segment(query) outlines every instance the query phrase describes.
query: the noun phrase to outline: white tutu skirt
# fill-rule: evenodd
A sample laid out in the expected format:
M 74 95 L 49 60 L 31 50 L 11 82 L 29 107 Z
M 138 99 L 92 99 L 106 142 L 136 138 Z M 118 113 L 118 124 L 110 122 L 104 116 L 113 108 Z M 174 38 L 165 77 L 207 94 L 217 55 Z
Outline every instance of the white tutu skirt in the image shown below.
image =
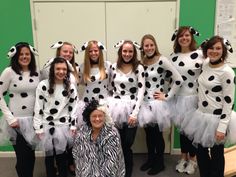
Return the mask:
M 167 102 L 168 104 L 171 116 L 171 120 L 174 124 L 176 126 L 179 128 L 181 125 L 185 116 L 186 112 L 190 111 L 194 109 L 197 109 L 198 99 L 199 98 L 195 95 L 192 95 L 188 96 L 176 96 Z
M 130 100 L 118 99 L 110 97 L 108 98 L 107 99 L 107 103 L 109 110 L 110 116 L 111 116 L 116 127 L 121 128 L 122 128 L 123 124 L 128 122 L 128 119 L 133 110 L 134 107 L 136 102 L 134 99 L 134 101 Z
M 45 155 L 47 156 L 51 156 L 55 153 L 54 152 L 57 154 L 61 154 L 64 153 L 67 147 L 70 148 L 73 146 L 74 139 L 73 138 L 70 132 L 69 126 L 67 125 L 60 125 L 56 126 L 44 125 L 44 134 L 42 135 L 39 147 L 40 147 L 40 150 L 45 151 Z M 54 129 L 54 133 L 50 133 L 50 129 Z
M 19 128 L 11 128 L 3 116 L 0 121 L 1 129 L 0 127 L 1 131 L 0 136 L 1 136 L 0 141 L 1 144 L 3 144 L 7 142 L 7 140 L 10 140 L 14 146 L 16 143 L 17 133 L 22 135 L 27 142 L 35 148 L 38 142 L 36 136 L 35 131 L 33 127 L 33 122 L 32 117 L 22 117 L 18 118 Z
M 231 118 L 226 134 L 226 138 L 222 141 L 217 141 L 215 137 L 216 131 L 217 130 L 220 119 L 220 115 L 216 115 L 205 113 L 202 112 L 197 109 L 197 110 L 186 113 L 183 123 L 181 125 L 180 131 L 189 137 L 189 139 L 193 140 L 193 145 L 198 146 L 196 145 L 200 144 L 204 147 L 212 147 L 216 144 L 223 144 L 227 141 L 234 143 L 236 142 L 235 134 L 236 132 L 236 113 L 232 111 Z
M 170 128 L 171 124 L 170 119 L 170 114 L 167 102 L 159 100 L 152 100 L 154 101 L 147 102 L 143 102 L 143 103 L 141 106 L 138 116 L 139 125 L 142 127 L 144 127 L 148 125 L 157 124 L 158 124 L 160 132 L 167 128 Z

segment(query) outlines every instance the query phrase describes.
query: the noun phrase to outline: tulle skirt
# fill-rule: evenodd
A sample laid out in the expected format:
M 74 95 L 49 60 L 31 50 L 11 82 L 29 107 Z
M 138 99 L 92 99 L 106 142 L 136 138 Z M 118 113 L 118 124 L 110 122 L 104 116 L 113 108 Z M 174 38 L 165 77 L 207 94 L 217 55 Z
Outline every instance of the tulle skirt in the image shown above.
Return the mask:
M 183 123 L 181 125 L 180 131 L 189 137 L 189 139 L 193 140 L 193 145 L 197 145 L 200 144 L 204 147 L 212 147 L 216 144 L 223 144 L 227 141 L 230 143 L 236 143 L 236 136 L 235 138 L 236 130 L 236 113 L 233 111 L 231 115 L 231 119 L 226 133 L 226 138 L 220 142 L 216 140 L 215 136 L 216 132 L 220 119 L 220 115 L 215 115 L 201 112 L 201 111 L 197 109 L 197 110 L 186 113 Z
M 0 130 L 1 128 L 0 135 L 0 141 L 1 145 L 4 145 L 9 140 L 11 141 L 13 145 L 15 145 L 17 136 L 17 134 L 21 134 L 27 142 L 35 148 L 36 147 L 38 142 L 36 136 L 35 131 L 33 127 L 33 122 L 32 117 L 21 117 L 17 118 L 19 124 L 19 128 L 11 128 L 4 117 L 3 116 L 0 120 Z
M 122 128 L 123 125 L 128 122 L 128 119 L 133 110 L 134 107 L 136 102 L 135 100 L 132 100 L 118 99 L 110 97 L 111 98 L 107 98 L 107 103 L 109 110 L 110 116 L 111 116 L 116 127 L 121 128 Z
M 39 139 L 41 140 L 39 145 L 40 149 L 40 150 L 44 151 L 46 156 L 51 156 L 54 154 L 54 150 L 56 154 L 61 154 L 65 152 L 66 150 L 66 148 L 71 148 L 73 145 L 74 140 L 70 132 L 69 126 L 67 125 L 58 125 L 56 126 L 44 125 L 44 132 L 41 138 Z
M 197 108 L 198 101 L 198 97 L 195 95 L 190 95 L 188 96 L 177 96 L 168 101 L 169 108 L 171 115 L 171 120 L 174 124 L 175 126 L 180 127 L 182 123 L 186 113 L 187 112 L 189 111 Z
M 154 124 L 158 124 L 160 132 L 167 128 L 170 128 L 171 124 L 170 119 L 170 113 L 167 102 L 159 100 L 152 100 L 154 101 L 147 102 L 143 102 L 143 103 L 141 106 L 138 116 L 139 125 L 142 127 L 143 127 Z
M 76 105 L 76 107 L 75 112 L 72 113 L 74 118 L 75 116 L 76 118 L 76 122 L 77 120 L 76 124 L 78 128 L 82 126 L 81 125 L 85 124 L 84 123 L 83 119 L 83 115 L 82 114 L 85 108 L 86 103 L 84 101 L 80 100 L 79 100 Z

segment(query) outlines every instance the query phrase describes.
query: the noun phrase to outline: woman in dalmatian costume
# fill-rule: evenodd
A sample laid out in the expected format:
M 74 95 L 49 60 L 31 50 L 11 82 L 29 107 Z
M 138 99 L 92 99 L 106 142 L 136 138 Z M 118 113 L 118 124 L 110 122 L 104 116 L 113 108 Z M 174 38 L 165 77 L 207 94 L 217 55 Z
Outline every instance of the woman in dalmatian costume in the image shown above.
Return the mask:
M 218 36 L 214 36 L 207 42 L 202 45 L 203 53 L 204 57 L 206 57 L 205 61 L 203 62 L 202 71 L 198 79 L 198 108 L 194 111 L 190 111 L 186 113 L 186 117 L 181 125 L 183 130 L 189 137 L 193 139 L 193 143 L 197 146 L 197 160 L 201 177 L 224 177 L 224 144 L 227 136 L 234 139 L 230 139 L 235 143 L 236 125 L 236 117 L 235 112 L 232 111 L 234 102 L 235 82 L 235 75 L 233 69 L 225 63 L 228 54 L 227 49 L 231 52 L 233 51 L 228 41 Z
M 126 177 L 130 177 L 132 175 L 133 161 L 133 156 L 132 152 L 131 147 L 134 141 L 136 133 L 138 121 L 137 117 L 139 112 L 140 106 L 143 100 L 145 89 L 145 85 L 144 70 L 143 66 L 139 64 L 137 57 L 137 52 L 136 47 L 140 49 L 140 46 L 135 42 L 127 40 L 123 40 L 114 46 L 119 49 L 118 52 L 118 58 L 117 62 L 112 65 L 111 72 L 111 86 L 113 93 L 113 97 L 109 99 L 109 104 L 108 102 L 110 112 L 116 127 L 118 128 L 121 138 L 122 147 L 124 155 L 126 172 Z
M 76 86 L 78 91 L 79 80 L 78 71 L 78 65 L 75 61 L 75 54 L 78 54 L 78 51 L 76 47 L 72 44 L 68 42 L 58 41 L 58 42 L 52 45 L 51 47 L 52 49 L 56 49 L 56 57 L 61 57 L 69 61 L 68 64 L 71 67 L 70 82 Z M 75 169 L 73 157 L 72 152 L 72 148 L 68 149 L 67 148 L 68 158 L 69 172 L 74 175 L 75 173 Z M 54 59 L 55 58 L 52 58 L 46 63 L 41 71 L 41 79 L 48 79 L 49 77 L 49 71 L 50 65 Z
M 72 65 L 73 69 L 70 76 L 71 82 L 73 84 L 76 86 L 78 86 L 79 81 L 78 74 L 78 65 L 75 61 L 75 54 L 78 54 L 78 51 L 76 47 L 72 44 L 68 42 L 58 41 L 58 42 L 52 45 L 51 47 L 52 49 L 56 49 L 56 56 L 54 57 L 61 57 L 69 61 L 69 64 Z M 41 71 L 40 70 L 41 80 L 50 78 L 49 77 L 49 71 L 50 65 L 54 59 L 55 58 L 52 58 L 44 65 L 42 70 Z
M 84 43 L 82 47 L 81 46 L 81 51 L 85 51 L 84 56 L 84 63 L 80 65 L 79 70 L 80 85 L 84 85 L 84 92 L 82 96 L 82 100 L 78 103 L 77 109 L 78 125 L 84 124 L 83 123 L 82 114 L 84 106 L 84 104 L 94 99 L 102 101 L 106 101 L 106 99 L 109 95 L 109 90 L 108 85 L 109 87 L 110 73 L 110 69 L 111 63 L 108 61 L 104 61 L 103 50 L 106 50 L 105 46 L 100 42 L 99 41 L 91 40 L 91 41 Z
M 53 61 L 50 66 L 49 79 L 41 81 L 38 86 L 36 90 L 36 96 L 34 122 L 34 126 L 36 133 L 41 141 L 42 147 L 46 154 L 45 161 L 47 177 L 55 177 L 56 175 L 54 164 L 55 159 L 57 164 L 59 175 L 61 177 L 67 177 L 67 167 L 66 148 L 71 146 L 73 142 L 73 136 L 76 130 L 76 121 L 72 114 L 75 108 L 77 101 L 77 91 L 75 86 L 70 81 L 70 69 L 67 62 L 64 58 L 56 57 Z
M 183 121 L 185 113 L 190 110 L 197 107 L 197 80 L 200 74 L 202 66 L 203 60 L 202 51 L 197 49 L 196 42 L 193 35 L 199 36 L 199 32 L 192 27 L 188 26 L 181 26 L 173 35 L 171 40 L 174 41 L 174 53 L 170 57 L 172 63 L 181 75 L 184 81 L 179 91 L 175 97 L 169 102 L 171 103 L 170 107 L 173 114 L 172 118 L 175 126 L 180 127 Z M 180 133 L 181 158 L 176 166 L 176 171 L 182 173 L 184 172 L 188 174 L 193 174 L 197 166 L 196 159 L 196 148 L 192 145 L 192 141 L 188 139 L 187 135 Z
M 141 107 L 139 114 L 139 124 L 144 127 L 146 135 L 146 141 L 148 152 L 148 158 L 146 162 L 139 168 L 143 171 L 150 169 L 148 172 L 149 175 L 154 175 L 165 169 L 164 168 L 164 154 L 165 144 L 162 132 L 165 128 L 170 128 L 170 115 L 167 102 L 166 101 L 173 97 L 176 92 L 180 89 L 181 84 L 183 80 L 178 72 L 172 65 L 167 58 L 160 54 L 158 50 L 157 44 L 155 39 L 152 35 L 148 34 L 142 37 L 141 44 L 141 59 L 145 69 L 146 89 L 144 96 L 144 101 Z M 170 90 L 165 94 L 165 80 L 170 80 L 171 78 L 173 85 Z
M 3 116 L 0 123 L 2 131 L 1 132 L 0 139 L 6 137 L 10 137 L 16 156 L 16 169 L 18 177 L 33 177 L 33 172 L 35 160 L 35 152 L 32 144 L 35 145 L 33 141 L 35 137 L 35 133 L 33 127 L 33 121 L 32 123 L 34 109 L 35 99 L 35 94 L 36 88 L 39 82 L 39 75 L 36 69 L 36 63 L 34 55 L 38 53 L 32 46 L 25 42 L 20 42 L 13 46 L 8 53 L 8 57 L 11 59 L 10 66 L 5 69 L 2 73 L 0 77 L 0 109 L 2 110 Z M 9 92 L 9 100 L 8 107 L 3 97 Z

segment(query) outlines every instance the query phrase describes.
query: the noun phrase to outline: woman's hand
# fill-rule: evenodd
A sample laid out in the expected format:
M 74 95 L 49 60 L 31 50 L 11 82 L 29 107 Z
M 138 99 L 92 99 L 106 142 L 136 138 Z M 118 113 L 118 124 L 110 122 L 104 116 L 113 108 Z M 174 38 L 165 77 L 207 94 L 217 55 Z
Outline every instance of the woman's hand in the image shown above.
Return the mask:
M 71 131 L 70 129 L 70 133 L 72 137 L 75 137 L 77 132 L 77 130 L 76 129 L 72 129 Z
M 135 126 L 137 122 L 137 118 L 131 117 L 133 116 L 129 116 L 128 123 L 129 126 L 134 127 Z
M 39 140 L 42 140 L 44 136 L 44 133 L 38 133 L 36 134 Z
M 165 94 L 163 92 L 157 91 L 156 91 L 153 96 L 155 100 L 156 99 L 161 100 L 166 100 Z
M 224 133 L 217 131 L 215 137 L 217 141 L 221 141 L 224 140 L 225 136 L 225 133 Z
M 11 124 L 10 125 L 11 128 L 19 128 L 19 124 L 18 120 L 16 121 Z

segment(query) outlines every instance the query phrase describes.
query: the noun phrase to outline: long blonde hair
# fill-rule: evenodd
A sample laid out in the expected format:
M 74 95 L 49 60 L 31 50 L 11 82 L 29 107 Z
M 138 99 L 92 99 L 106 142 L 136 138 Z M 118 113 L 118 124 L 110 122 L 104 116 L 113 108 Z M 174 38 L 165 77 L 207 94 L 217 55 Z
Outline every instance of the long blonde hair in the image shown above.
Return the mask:
M 90 74 L 91 68 L 91 66 L 89 54 L 90 49 L 92 46 L 93 45 L 97 45 L 97 46 L 99 50 L 98 66 L 100 75 L 100 80 L 104 80 L 106 77 L 105 67 L 104 64 L 104 59 L 102 49 L 99 48 L 98 43 L 97 41 L 93 40 L 92 40 L 88 42 L 88 45 L 85 50 L 84 61 L 84 62 L 83 79 L 85 83 L 87 82 L 91 82 Z

